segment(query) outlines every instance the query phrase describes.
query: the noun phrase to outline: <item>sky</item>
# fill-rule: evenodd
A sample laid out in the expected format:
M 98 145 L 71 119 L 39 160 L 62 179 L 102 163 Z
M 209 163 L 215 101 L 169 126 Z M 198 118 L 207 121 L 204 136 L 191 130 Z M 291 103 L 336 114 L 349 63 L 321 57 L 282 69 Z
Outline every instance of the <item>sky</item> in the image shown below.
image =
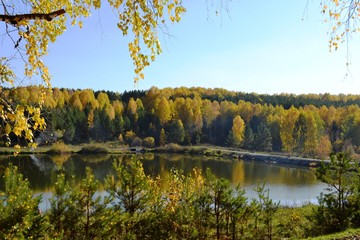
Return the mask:
M 318 0 L 293 0 L 289 1 L 277 0 L 268 1 L 264 0 L 256 1 L 234 0 L 230 2 L 230 12 L 216 17 L 215 10 L 207 0 L 183 1 L 187 10 L 179 24 L 168 24 L 171 37 L 158 33 L 164 51 L 145 71 L 145 79 L 134 84 L 133 63 L 129 56 L 127 44 L 130 38 L 123 36 L 116 26 L 116 15 L 106 6 L 100 10 L 93 12 L 91 18 L 84 20 L 84 28 L 71 27 L 50 46 L 49 54 L 44 60 L 50 69 L 53 87 L 58 87 L 116 91 L 145 90 L 153 86 L 160 88 L 169 87 L 189 87 L 224 88 L 229 90 L 270 94 L 287 93 L 303 94 L 303 93 L 360 94 L 360 36 L 354 35 L 350 43 L 351 63 L 351 74 L 346 78 L 346 45 L 341 45 L 339 51 L 329 53 L 328 42 L 328 26 L 320 13 L 321 9 Z

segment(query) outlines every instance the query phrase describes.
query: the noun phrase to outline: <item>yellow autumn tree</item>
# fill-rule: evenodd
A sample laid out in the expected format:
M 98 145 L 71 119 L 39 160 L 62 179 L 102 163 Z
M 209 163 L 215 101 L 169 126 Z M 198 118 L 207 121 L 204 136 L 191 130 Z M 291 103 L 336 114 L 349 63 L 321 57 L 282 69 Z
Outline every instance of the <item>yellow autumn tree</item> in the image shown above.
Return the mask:
M 162 98 L 157 98 L 155 101 L 155 107 L 154 105 L 155 115 L 158 117 L 160 125 L 163 126 L 169 121 L 171 120 L 171 111 L 170 106 L 168 100 L 164 97 L 160 97 Z
M 7 143 L 11 144 L 9 134 L 13 133 L 19 137 L 23 137 L 32 143 L 34 130 L 41 130 L 45 128 L 45 122 L 40 113 L 44 98 L 44 91 L 41 91 L 40 100 L 36 106 L 21 104 L 16 104 L 3 93 L 2 88 L 6 86 L 13 86 L 17 78 L 14 70 L 17 64 L 16 59 L 21 59 L 24 63 L 24 75 L 29 78 L 36 77 L 42 80 L 44 88 L 50 87 L 50 72 L 43 59 L 48 53 L 49 44 L 55 42 L 59 36 L 63 34 L 69 25 L 82 27 L 84 18 L 91 16 L 91 13 L 104 5 L 109 5 L 118 16 L 117 26 L 124 36 L 131 35 L 128 45 L 129 53 L 134 65 L 134 81 L 144 78 L 143 69 L 161 53 L 161 48 L 157 33 L 160 28 L 165 30 L 163 26 L 170 22 L 172 23 L 179 22 L 185 10 L 181 0 L 168 0 L 164 1 L 150 0 L 108 0 L 106 4 L 100 0 L 79 0 L 75 1 L 69 0 L 30 0 L 18 1 L 1 1 L 0 14 L 0 21 L 2 25 L 0 29 L 1 35 L 7 38 L 1 43 L 6 44 L 6 55 L 0 56 L 0 121 L 2 125 L 0 129 L 0 136 L 8 139 Z
M 311 156 L 314 157 L 318 146 L 318 138 L 319 140 L 318 133 L 318 127 L 315 120 L 314 116 L 311 112 L 307 112 L 306 117 L 306 129 L 307 129 L 305 142 L 304 145 L 304 152 L 307 156 Z
M 299 112 L 296 108 L 292 106 L 290 109 L 286 110 L 284 114 L 281 116 L 280 129 L 280 136 L 283 150 L 290 153 L 292 152 L 295 145 L 295 140 L 293 134 L 295 126 L 296 121 L 298 120 Z
M 235 147 L 240 147 L 242 144 L 244 140 L 245 127 L 245 123 L 243 119 L 238 115 L 233 119 L 233 124 L 231 130 L 230 129 L 228 140 L 229 144 Z

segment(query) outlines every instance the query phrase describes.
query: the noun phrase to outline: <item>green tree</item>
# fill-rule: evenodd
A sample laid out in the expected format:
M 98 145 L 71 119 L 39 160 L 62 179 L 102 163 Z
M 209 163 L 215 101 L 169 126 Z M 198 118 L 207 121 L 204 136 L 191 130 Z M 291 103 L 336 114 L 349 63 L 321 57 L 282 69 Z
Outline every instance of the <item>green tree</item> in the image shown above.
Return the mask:
M 92 239 L 96 238 L 103 237 L 102 235 L 106 233 L 104 229 L 107 224 L 106 220 L 107 212 L 106 206 L 110 203 L 110 198 L 103 198 L 100 196 L 96 196 L 96 193 L 99 187 L 99 181 L 95 179 L 95 177 L 88 166 L 86 169 L 86 177 L 82 181 L 77 191 L 73 192 L 72 200 L 73 200 L 75 207 L 75 211 L 78 211 L 81 217 L 76 225 L 78 226 L 77 231 L 78 236 L 75 238 L 80 239 Z
M 111 216 L 109 216 L 109 211 L 107 207 L 111 200 L 111 197 L 102 197 L 96 194 L 99 187 L 99 182 L 95 178 L 90 168 L 86 167 L 86 176 L 79 185 L 75 185 L 73 177 L 70 181 L 65 180 L 65 174 L 58 175 L 55 187 L 54 194 L 50 200 L 51 208 L 47 214 L 53 227 L 52 232 L 52 238 L 73 239 L 91 239 L 105 237 L 109 237 L 112 233 L 112 229 L 110 228 Z
M 71 190 L 69 182 L 65 178 L 65 174 L 58 174 L 53 194 L 50 200 L 50 208 L 48 212 L 49 220 L 52 225 L 52 238 L 60 238 L 69 239 L 74 236 L 76 229 L 75 227 L 79 220 L 80 216 L 74 210 L 75 207 L 71 198 Z M 73 178 L 71 181 L 71 185 L 75 185 Z
M 253 149 L 254 145 L 254 134 L 252 129 L 248 123 L 245 128 L 244 138 L 244 142 L 243 146 L 247 149 Z
M 185 136 L 185 132 L 184 127 L 180 119 L 176 120 L 178 121 L 172 121 L 169 126 L 169 135 L 168 133 L 169 142 L 174 143 L 182 143 L 184 140 Z
M 314 223 L 320 233 L 327 233 L 341 231 L 349 227 L 353 216 L 353 210 L 351 200 L 355 192 L 354 189 L 354 179 L 357 179 L 358 171 L 359 169 L 357 165 L 347 154 L 341 153 L 334 153 L 330 155 L 330 163 L 328 164 L 323 163 L 317 170 L 316 173 L 317 178 L 328 185 L 325 193 L 321 193 L 318 199 L 320 205 L 315 209 L 314 216 Z
M 304 113 L 300 113 L 297 120 L 296 120 L 293 131 L 292 133 L 295 144 L 294 148 L 297 152 L 301 152 L 304 150 L 306 138 L 307 130 L 306 117 Z
M 254 136 L 254 146 L 256 150 L 265 151 L 271 151 L 272 149 L 272 140 L 270 131 L 268 126 L 264 123 L 260 123 Z
M 233 187 L 228 180 L 221 178 L 216 178 L 208 169 L 206 173 L 204 192 L 196 199 L 197 210 L 201 212 L 205 218 L 202 220 L 208 220 L 216 229 L 216 239 L 230 238 L 237 239 L 237 234 L 243 231 L 247 221 L 248 221 L 252 211 L 247 202 L 247 198 L 244 196 L 245 192 L 239 185 Z M 206 225 L 202 225 L 202 227 L 206 227 Z
M 115 199 L 112 210 L 114 211 L 115 221 L 116 221 L 115 225 L 117 229 L 117 234 L 124 232 L 126 238 L 133 237 L 137 234 L 141 234 L 141 227 L 139 230 L 139 225 L 143 219 L 143 215 L 148 207 L 151 199 L 150 183 L 143 170 L 142 164 L 139 160 L 131 158 L 129 162 L 114 161 L 114 165 L 115 175 L 109 175 L 106 179 L 106 190 L 111 197 Z M 123 227 L 125 231 L 122 230 Z
M 122 212 L 126 212 L 132 214 L 136 212 L 140 212 L 146 208 L 146 204 L 149 200 L 147 195 L 148 187 L 148 180 L 143 170 L 142 163 L 139 160 L 133 159 L 126 163 L 115 161 L 114 164 L 115 176 L 109 176 L 106 180 L 107 188 L 106 188 L 110 195 L 119 200 L 115 206 L 115 210 Z
M 41 196 L 33 197 L 33 193 L 30 187 L 28 180 L 24 179 L 22 175 L 18 171 L 16 167 L 12 166 L 6 169 L 4 176 L 5 187 L 4 191 L 0 191 L 0 239 L 39 239 L 48 237 L 47 232 L 49 230 L 49 226 L 45 218 L 38 209 L 38 206 L 41 200 Z
M 255 238 L 262 239 L 273 239 L 274 230 L 273 229 L 273 224 L 276 212 L 278 211 L 280 206 L 280 202 L 275 202 L 270 198 L 269 193 L 269 189 L 265 189 L 265 183 L 259 183 L 256 190 L 258 197 L 255 201 L 254 205 L 255 209 Z

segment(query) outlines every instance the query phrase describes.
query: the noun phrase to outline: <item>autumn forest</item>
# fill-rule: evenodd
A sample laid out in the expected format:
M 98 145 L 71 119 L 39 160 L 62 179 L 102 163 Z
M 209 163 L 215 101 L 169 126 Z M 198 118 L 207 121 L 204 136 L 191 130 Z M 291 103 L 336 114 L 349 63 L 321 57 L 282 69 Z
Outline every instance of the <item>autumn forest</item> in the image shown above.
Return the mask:
M 35 132 L 35 141 L 39 144 L 50 144 L 61 140 L 69 145 L 90 142 L 117 141 L 133 146 L 153 147 L 173 143 L 184 145 L 205 144 L 219 145 L 266 152 L 273 151 L 323 159 L 328 157 L 331 152 L 345 151 L 354 154 L 360 152 L 360 107 L 359 109 L 360 97 L 356 95 L 307 94 L 303 95 L 284 94 L 272 95 L 236 92 L 220 89 L 192 88 L 170 88 L 160 89 L 153 87 L 147 91 L 133 91 L 121 93 L 106 91 L 63 89 L 54 88 L 50 90 L 35 86 L 6 89 L 3 92 L 7 99 L 13 99 L 14 103 L 21 105 L 35 105 L 40 103 L 41 96 L 45 96 L 41 115 L 46 121 L 46 131 Z M 9 136 L 13 145 L 27 145 L 26 140 L 13 134 L 7 135 L 7 126 L 2 131 L 2 146 L 9 142 L 5 136 Z

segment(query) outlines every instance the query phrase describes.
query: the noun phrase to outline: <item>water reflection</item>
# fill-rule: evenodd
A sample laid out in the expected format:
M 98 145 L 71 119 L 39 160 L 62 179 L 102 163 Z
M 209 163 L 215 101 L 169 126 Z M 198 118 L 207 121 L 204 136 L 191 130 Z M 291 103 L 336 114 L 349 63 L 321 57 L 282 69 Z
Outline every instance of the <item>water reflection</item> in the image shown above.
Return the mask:
M 249 191 L 248 196 L 254 195 L 250 190 L 254 188 L 259 181 L 265 181 L 270 190 L 271 194 L 275 200 L 298 201 L 316 201 L 316 198 L 325 186 L 316 179 L 314 171 L 309 169 L 275 165 L 257 162 L 249 162 L 233 160 L 225 160 L 220 158 L 177 154 L 143 154 L 134 156 L 141 159 L 144 166 L 144 170 L 147 175 L 155 176 L 160 175 L 165 180 L 172 168 L 181 170 L 186 174 L 190 173 L 195 167 L 205 172 L 208 167 L 218 177 L 229 179 L 233 184 L 241 184 L 245 189 Z M 106 176 L 112 172 L 112 165 L 115 160 L 122 161 L 130 161 L 134 155 L 59 155 L 55 156 L 49 155 L 29 155 L 25 156 L 0 156 L 0 173 L 11 163 L 19 168 L 20 172 L 29 180 L 30 184 L 34 191 L 39 193 L 50 192 L 53 187 L 58 173 L 64 172 L 67 177 L 74 175 L 76 180 L 79 181 L 85 177 L 85 171 L 86 167 L 90 167 L 93 171 L 96 178 L 102 182 Z M 3 187 L 3 179 L 0 179 L 0 187 Z

